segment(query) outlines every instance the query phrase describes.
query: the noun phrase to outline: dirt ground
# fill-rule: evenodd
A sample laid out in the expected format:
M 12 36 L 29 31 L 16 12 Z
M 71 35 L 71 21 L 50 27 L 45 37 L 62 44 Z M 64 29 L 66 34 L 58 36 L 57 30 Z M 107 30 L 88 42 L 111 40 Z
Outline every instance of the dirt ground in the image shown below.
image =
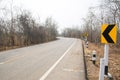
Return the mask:
M 88 79 L 91 80 L 99 80 L 99 76 L 100 62 L 100 58 L 103 58 L 104 56 L 104 45 L 103 44 L 99 44 L 91 43 L 89 41 L 89 45 L 87 49 L 85 46 L 85 51 L 86 63 L 87 67 Z M 108 67 L 109 70 L 108 70 L 111 75 L 112 73 L 113 79 L 114 80 L 120 80 L 120 47 L 115 47 L 114 45 L 110 45 L 109 50 L 109 66 L 108 64 L 109 69 Z M 95 65 L 93 64 L 91 58 L 92 60 L 91 56 L 93 56 L 91 54 L 93 50 L 96 50 L 97 54 L 97 60 Z M 108 80 L 106 77 L 105 80 Z

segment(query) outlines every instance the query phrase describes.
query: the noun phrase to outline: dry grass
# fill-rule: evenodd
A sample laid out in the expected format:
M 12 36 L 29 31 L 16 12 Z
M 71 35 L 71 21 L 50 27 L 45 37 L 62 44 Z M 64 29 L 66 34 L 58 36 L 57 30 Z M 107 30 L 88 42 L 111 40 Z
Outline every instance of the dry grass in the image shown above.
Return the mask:
M 0 51 L 4 51 L 14 49 L 23 47 L 25 46 L 13 46 L 11 47 L 0 47 Z
M 99 68 L 100 64 L 99 66 L 100 62 L 100 58 L 103 58 L 104 56 L 103 52 L 104 54 L 104 45 L 99 44 L 98 46 L 98 44 L 90 43 L 89 42 L 89 47 L 87 48 L 85 48 L 86 59 L 87 65 L 88 76 L 89 80 L 98 80 L 99 78 L 99 70 L 100 66 Z M 117 48 L 113 46 L 110 46 L 109 51 L 109 73 L 111 73 L 113 77 L 114 80 L 120 80 L 120 47 L 117 47 Z M 94 50 L 98 51 L 97 52 L 97 60 L 95 65 L 94 66 L 91 60 L 91 52 Z M 107 80 L 106 78 L 105 80 Z

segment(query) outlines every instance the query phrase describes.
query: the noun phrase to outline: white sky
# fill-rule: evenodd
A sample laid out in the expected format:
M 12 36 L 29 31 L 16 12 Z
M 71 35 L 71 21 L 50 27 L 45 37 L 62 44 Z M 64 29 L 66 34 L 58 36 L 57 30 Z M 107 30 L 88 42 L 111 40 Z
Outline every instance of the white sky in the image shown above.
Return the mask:
M 14 4 L 18 6 L 19 7 L 23 7 L 21 8 L 26 9 L 30 11 L 31 13 L 32 11 L 32 15 L 37 17 L 40 16 L 40 19 L 42 22 L 45 21 L 46 18 L 51 16 L 58 24 L 59 28 L 59 30 L 65 27 L 71 27 L 73 25 L 81 25 L 82 21 L 81 23 L 82 20 L 81 19 L 85 17 L 86 17 L 89 7 L 94 6 L 96 6 L 97 5 L 99 0 L 13 0 Z M 5 1 L 9 1 L 11 0 L 7 0 Z

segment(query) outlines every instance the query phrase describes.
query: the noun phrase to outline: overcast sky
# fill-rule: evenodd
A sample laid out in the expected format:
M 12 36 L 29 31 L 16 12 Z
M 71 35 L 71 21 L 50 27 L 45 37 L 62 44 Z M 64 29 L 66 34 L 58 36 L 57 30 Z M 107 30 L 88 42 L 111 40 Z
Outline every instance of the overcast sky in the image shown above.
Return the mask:
M 85 17 L 87 15 L 89 7 L 98 5 L 98 1 L 100 0 L 13 0 L 15 6 L 16 4 L 19 7 L 23 7 L 21 8 L 26 9 L 30 11 L 31 13 L 32 11 L 32 15 L 35 16 L 39 16 L 41 21 L 43 22 L 46 18 L 51 16 L 58 24 L 60 28 L 58 29 L 61 29 L 65 27 L 71 27 L 73 25 L 81 25 L 82 21 L 81 23 L 82 20 L 81 19 Z M 9 3 L 8 1 L 7 3 Z

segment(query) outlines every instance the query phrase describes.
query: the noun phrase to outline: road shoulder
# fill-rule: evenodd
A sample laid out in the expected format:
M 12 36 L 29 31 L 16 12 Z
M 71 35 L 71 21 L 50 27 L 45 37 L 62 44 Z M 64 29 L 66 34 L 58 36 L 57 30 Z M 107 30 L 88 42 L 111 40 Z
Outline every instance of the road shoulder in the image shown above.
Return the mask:
M 47 77 L 46 80 L 85 80 L 84 64 L 83 57 L 82 44 L 81 40 L 77 40 L 75 44 L 72 48 L 61 61 L 55 68 Z

